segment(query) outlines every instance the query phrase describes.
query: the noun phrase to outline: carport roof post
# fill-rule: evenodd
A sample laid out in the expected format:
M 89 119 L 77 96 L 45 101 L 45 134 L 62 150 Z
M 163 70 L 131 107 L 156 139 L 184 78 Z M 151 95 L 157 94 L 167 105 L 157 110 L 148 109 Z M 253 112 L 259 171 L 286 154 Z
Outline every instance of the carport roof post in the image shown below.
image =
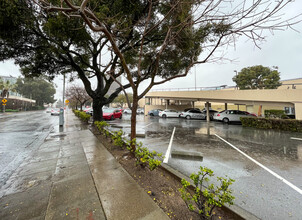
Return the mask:
M 302 120 L 302 102 L 298 102 L 300 103 L 296 103 L 294 104 L 295 110 L 295 116 L 297 120 Z

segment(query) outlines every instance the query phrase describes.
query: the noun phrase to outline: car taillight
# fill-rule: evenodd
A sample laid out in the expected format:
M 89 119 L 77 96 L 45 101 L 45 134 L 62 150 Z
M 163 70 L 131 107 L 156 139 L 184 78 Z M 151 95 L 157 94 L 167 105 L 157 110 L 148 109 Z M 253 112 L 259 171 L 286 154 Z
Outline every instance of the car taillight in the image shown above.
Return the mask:
M 220 116 L 220 114 L 217 114 L 217 116 Z

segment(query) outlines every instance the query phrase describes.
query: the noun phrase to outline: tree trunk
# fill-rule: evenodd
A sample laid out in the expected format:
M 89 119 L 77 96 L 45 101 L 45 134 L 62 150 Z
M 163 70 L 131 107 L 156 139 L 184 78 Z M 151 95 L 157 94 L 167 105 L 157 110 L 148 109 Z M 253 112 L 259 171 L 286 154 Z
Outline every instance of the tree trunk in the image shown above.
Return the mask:
M 131 141 L 136 138 L 136 119 L 138 104 L 138 98 L 137 94 L 134 93 L 133 96 L 132 112 L 131 117 L 131 136 L 130 134 Z M 133 152 L 137 149 L 136 148 L 135 144 L 132 144 L 132 148 Z
M 93 98 L 93 121 L 101 121 L 105 120 L 103 118 L 103 113 L 102 108 L 104 105 L 104 103 L 102 99 L 100 98 Z

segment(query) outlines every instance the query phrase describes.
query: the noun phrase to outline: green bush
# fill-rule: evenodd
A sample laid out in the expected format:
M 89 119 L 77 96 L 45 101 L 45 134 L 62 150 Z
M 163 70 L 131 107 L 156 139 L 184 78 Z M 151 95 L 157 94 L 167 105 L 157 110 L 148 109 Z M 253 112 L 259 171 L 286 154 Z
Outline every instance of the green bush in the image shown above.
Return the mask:
M 19 112 L 19 110 L 7 109 L 5 109 L 5 112 Z
M 85 112 L 77 110 L 73 110 L 74 114 L 82 120 L 82 121 L 87 122 L 90 120 L 91 116 L 91 115 L 85 113 Z
M 137 143 L 135 138 L 131 141 L 126 141 L 123 137 L 124 134 L 122 130 L 116 131 L 110 134 L 108 130 L 106 129 L 109 125 L 109 124 L 103 121 L 96 121 L 95 124 L 100 132 L 107 136 L 111 136 L 111 138 L 116 146 L 123 148 L 126 146 L 129 151 L 134 154 L 134 156 L 136 159 L 136 166 L 140 165 L 142 168 L 148 167 L 151 171 L 155 169 L 161 165 L 161 160 L 163 159 L 162 154 L 158 153 L 155 151 L 150 152 L 146 147 L 142 147 L 142 143 L 141 142 Z M 135 146 L 135 150 L 134 152 L 132 146 Z
M 232 190 L 228 187 L 235 181 L 229 178 L 217 177 L 217 181 L 219 185 L 215 187 L 213 183 L 209 184 L 210 179 L 208 178 L 214 176 L 213 171 L 206 167 L 201 166 L 199 171 L 196 175 L 195 173 L 191 174 L 190 178 L 194 183 L 194 190 L 189 190 L 190 183 L 183 178 L 181 182 L 182 186 L 179 190 L 181 194 L 182 198 L 185 202 L 190 211 L 195 212 L 199 214 L 201 219 L 212 219 L 214 207 L 220 207 L 225 204 L 233 205 L 234 196 L 232 196 Z M 207 188 L 204 187 L 205 184 L 208 184 Z
M 290 119 L 278 119 L 258 118 L 240 118 L 241 122 L 244 127 L 252 127 L 266 129 L 272 129 L 288 131 L 297 132 L 302 132 L 302 121 L 298 120 Z
M 95 121 L 94 123 L 97 127 L 99 131 L 107 137 L 110 135 L 109 131 L 106 129 L 109 125 L 107 122 L 103 121 Z
M 142 168 L 148 167 L 151 171 L 155 169 L 161 165 L 161 160 L 163 160 L 162 154 L 155 151 L 150 152 L 147 147 L 142 147 L 142 143 L 140 141 L 138 144 L 134 138 L 133 140 L 128 142 L 128 146 L 127 149 L 131 152 L 133 152 L 132 146 L 135 145 L 136 147 L 135 152 L 134 150 L 134 155 L 136 159 L 136 166 L 140 165 Z
M 124 148 L 126 143 L 125 142 L 125 141 L 122 136 L 124 135 L 123 131 L 121 130 L 113 132 L 112 137 L 113 143 L 117 146 L 121 147 L 122 149 Z
M 286 116 L 285 111 L 283 110 L 265 110 L 264 113 L 265 114 L 265 118 L 284 118 L 285 120 Z

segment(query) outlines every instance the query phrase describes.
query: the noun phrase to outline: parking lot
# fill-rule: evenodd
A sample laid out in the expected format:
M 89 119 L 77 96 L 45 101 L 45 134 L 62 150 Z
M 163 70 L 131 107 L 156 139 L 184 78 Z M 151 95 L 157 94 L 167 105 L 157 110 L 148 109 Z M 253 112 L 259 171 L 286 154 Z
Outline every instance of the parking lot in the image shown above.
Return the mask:
M 181 172 L 187 176 L 194 172 L 198 171 L 199 166 L 206 166 L 212 169 L 217 176 L 222 176 L 226 175 L 235 180 L 235 182 L 232 186 L 236 198 L 235 204 L 250 212 L 259 218 L 264 219 L 301 219 L 302 213 L 302 196 L 301 192 L 302 186 L 302 134 L 269 130 L 263 130 L 251 128 L 244 128 L 240 125 L 230 125 L 212 121 L 208 123 L 204 120 L 189 120 L 178 118 L 163 118 L 138 115 L 137 120 L 137 134 L 145 134 L 145 138 L 137 138 L 145 147 L 165 154 L 167 150 L 174 127 L 175 127 L 175 134 L 173 139 L 172 150 L 188 151 L 199 152 L 203 154 L 203 161 L 196 161 L 181 159 L 169 158 L 168 164 Z M 118 130 L 122 128 L 125 133 L 130 133 L 130 115 L 124 115 L 122 120 L 118 120 L 110 121 L 112 130 Z

